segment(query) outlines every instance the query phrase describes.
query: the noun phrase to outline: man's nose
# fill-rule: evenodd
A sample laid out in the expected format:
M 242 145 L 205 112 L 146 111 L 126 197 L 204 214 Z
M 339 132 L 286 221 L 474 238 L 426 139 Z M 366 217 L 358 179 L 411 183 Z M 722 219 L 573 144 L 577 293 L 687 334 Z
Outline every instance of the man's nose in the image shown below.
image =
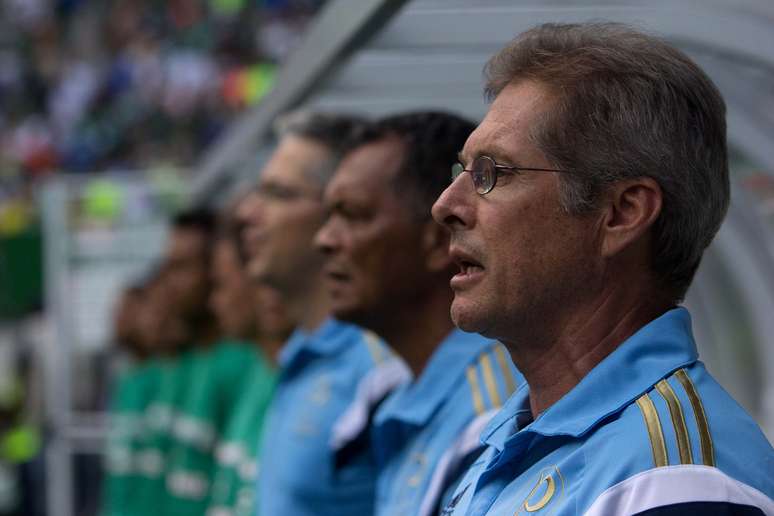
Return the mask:
M 338 240 L 334 226 L 334 221 L 329 218 L 317 232 L 315 235 L 314 242 L 315 247 L 321 252 L 326 255 L 330 255 L 334 253 L 338 244 Z
M 236 216 L 239 222 L 246 225 L 256 222 L 260 211 L 260 207 L 261 203 L 257 192 L 254 192 L 247 195 L 238 205 L 236 211 Z
M 469 172 L 465 172 L 454 180 L 441 194 L 432 207 L 431 213 L 435 221 L 451 231 L 473 227 L 475 221 L 475 212 L 473 204 L 478 200 L 471 178 L 462 176 L 468 176 Z

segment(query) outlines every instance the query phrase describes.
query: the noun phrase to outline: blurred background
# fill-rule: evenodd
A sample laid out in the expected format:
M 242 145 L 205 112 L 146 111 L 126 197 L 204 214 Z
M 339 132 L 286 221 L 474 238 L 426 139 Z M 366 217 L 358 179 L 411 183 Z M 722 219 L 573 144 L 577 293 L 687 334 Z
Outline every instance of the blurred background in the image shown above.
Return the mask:
M 727 98 L 733 198 L 727 220 L 706 256 L 688 298 L 702 357 L 719 380 L 758 420 L 771 440 L 774 436 L 774 85 L 774 4 L 769 0 L 708 0 L 700 2 L 592 0 L 386 0 L 0 0 L 0 514 L 96 515 L 99 505 L 106 404 L 117 365 L 111 322 L 114 305 L 123 287 L 148 273 L 162 251 L 171 214 L 193 205 L 223 206 L 254 182 L 272 146 L 271 127 L 278 115 L 299 107 L 377 115 L 415 108 L 441 108 L 480 120 L 487 109 L 481 94 L 481 69 L 487 58 L 514 35 L 540 22 L 607 20 L 627 22 L 664 37 L 693 57 L 709 74 Z

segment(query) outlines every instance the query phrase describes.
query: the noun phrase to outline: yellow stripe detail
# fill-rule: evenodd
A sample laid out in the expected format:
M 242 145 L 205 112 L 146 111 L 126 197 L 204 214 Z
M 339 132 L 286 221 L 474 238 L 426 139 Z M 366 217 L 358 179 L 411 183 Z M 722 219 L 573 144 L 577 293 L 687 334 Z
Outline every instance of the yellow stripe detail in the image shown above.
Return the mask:
M 648 394 L 643 394 L 636 402 L 643 415 L 651 444 L 655 467 L 660 467 L 668 465 L 667 453 L 662 430 L 658 414 L 653 403 Z
M 510 361 L 506 355 L 503 345 L 499 343 L 495 348 L 496 359 L 503 373 L 506 384 L 507 394 L 509 395 L 516 391 L 515 379 L 509 363 Z
M 491 360 L 488 354 L 484 354 L 480 360 L 485 384 L 490 400 L 492 403 L 493 407 L 500 407 L 502 403 L 497 387 L 496 381 L 493 370 Z
M 379 364 L 384 358 L 384 351 L 378 336 L 372 332 L 367 330 L 363 330 L 362 333 L 363 338 L 368 348 L 373 360 L 375 364 Z
M 479 415 L 484 412 L 484 404 L 482 394 L 478 382 L 475 366 L 471 365 L 466 370 L 466 374 L 468 382 L 471 388 L 471 392 L 475 411 Z
M 666 402 L 669 410 L 676 437 L 679 455 L 681 464 L 693 464 L 690 441 L 686 425 L 684 416 L 680 402 L 672 388 L 667 381 L 663 379 L 657 383 L 655 387 Z
M 692 382 L 684 369 L 675 372 L 675 375 L 685 391 L 691 404 L 694 414 L 700 438 L 700 443 L 703 465 L 715 467 L 714 449 L 708 423 L 702 402 Z

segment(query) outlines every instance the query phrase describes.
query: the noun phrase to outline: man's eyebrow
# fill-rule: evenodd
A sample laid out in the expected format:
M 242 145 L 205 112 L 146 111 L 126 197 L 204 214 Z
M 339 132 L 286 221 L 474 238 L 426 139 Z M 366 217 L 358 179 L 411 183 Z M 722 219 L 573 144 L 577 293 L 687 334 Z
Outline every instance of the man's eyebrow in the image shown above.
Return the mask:
M 487 150 L 483 150 L 479 152 L 473 153 L 476 158 L 483 156 L 486 156 L 490 157 L 499 163 L 499 162 L 503 160 L 501 151 L 499 151 L 499 148 L 494 148 Z M 467 166 L 468 160 L 466 159 L 464 151 L 460 151 L 457 155 L 459 162 L 465 166 Z

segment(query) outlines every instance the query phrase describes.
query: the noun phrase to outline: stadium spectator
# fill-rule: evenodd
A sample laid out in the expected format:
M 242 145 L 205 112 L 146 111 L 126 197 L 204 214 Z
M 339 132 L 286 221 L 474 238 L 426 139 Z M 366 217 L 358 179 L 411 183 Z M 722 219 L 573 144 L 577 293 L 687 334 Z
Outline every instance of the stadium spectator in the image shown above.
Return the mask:
M 461 270 L 450 282 L 455 294 L 450 313 L 459 328 L 502 340 L 529 384 L 512 396 L 481 436 L 488 448 L 463 478 L 443 513 L 451 515 L 500 515 L 541 511 L 553 514 L 774 514 L 774 451 L 755 423 L 710 375 L 698 359 L 688 311 L 679 305 L 707 248 L 721 224 L 730 200 L 724 100 L 710 80 L 687 56 L 660 40 L 617 24 L 545 24 L 525 32 L 492 57 L 485 68 L 486 92 L 493 101 L 485 118 L 468 139 L 453 170 L 454 180 L 433 206 L 434 217 L 451 231 L 451 254 Z
M 131 0 L 46 2 L 27 0 L 6 3 L 0 11 L 0 19 L 9 38 L 0 48 L 0 144 L 3 149 L 1 166 L 4 174 L 21 173 L 37 177 L 54 171 L 85 172 L 108 169 L 129 170 L 164 166 L 189 167 L 234 117 L 261 100 L 272 86 L 275 68 L 297 44 L 304 28 L 323 0 L 284 0 L 268 2 L 179 0 L 167 2 L 143 2 Z

